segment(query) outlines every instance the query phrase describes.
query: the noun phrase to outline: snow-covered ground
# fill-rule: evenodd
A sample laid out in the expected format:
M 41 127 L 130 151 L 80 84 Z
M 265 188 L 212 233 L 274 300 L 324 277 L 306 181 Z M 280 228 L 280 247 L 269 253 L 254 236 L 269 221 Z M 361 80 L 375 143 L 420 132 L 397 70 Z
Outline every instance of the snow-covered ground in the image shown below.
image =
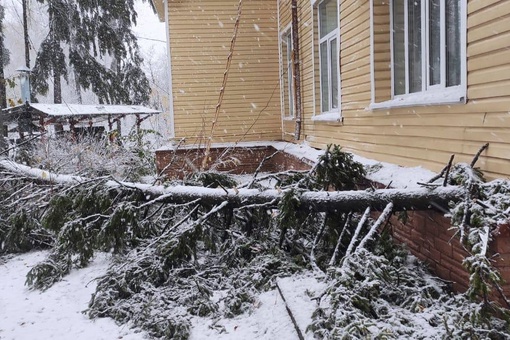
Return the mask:
M 67 276 L 63 280 L 44 292 L 28 290 L 24 284 L 27 272 L 37 263 L 46 257 L 47 252 L 34 252 L 7 258 L 0 258 L 0 340 L 29 340 L 33 339 L 74 340 L 109 340 L 114 339 L 133 340 L 144 339 L 144 333 L 137 333 L 125 326 L 118 327 L 112 319 L 103 319 L 91 320 L 82 312 L 87 308 L 89 299 L 96 286 L 94 279 L 106 271 L 108 264 L 108 258 L 104 255 L 99 255 L 89 267 L 74 271 Z
M 27 272 L 36 264 L 47 256 L 47 252 L 34 252 L 26 254 L 0 257 L 0 340 L 57 339 L 87 340 L 92 339 L 115 339 L 134 340 L 147 338 L 146 334 L 133 329 L 125 325 L 119 326 L 110 318 L 91 320 L 83 313 L 96 286 L 95 278 L 105 273 L 108 266 L 109 256 L 101 253 L 87 268 L 73 271 L 61 281 L 44 292 L 28 290 L 24 284 Z M 214 320 L 196 317 L 192 320 L 193 328 L 191 334 L 191 340 L 270 339 L 289 340 L 298 339 L 297 333 L 286 309 L 287 304 L 306 338 L 306 328 L 311 322 L 311 315 L 316 306 L 312 297 L 320 294 L 326 287 L 310 274 L 278 279 L 278 283 L 285 298 L 286 304 L 277 289 L 263 293 L 259 296 L 252 313 L 239 316 L 235 318 Z M 419 181 L 427 181 L 435 174 L 423 168 L 404 168 L 355 156 L 355 160 L 364 164 L 369 170 L 367 178 L 397 188 L 415 188 Z M 270 144 L 299 158 L 305 158 L 314 161 L 324 152 L 307 146 L 280 142 L 271 142 Z
M 0 340 L 24 340 L 41 339 L 64 340 L 109 340 L 114 339 L 133 340 L 146 339 L 146 334 L 125 326 L 119 326 L 110 318 L 91 320 L 83 313 L 96 286 L 94 279 L 106 272 L 109 256 L 101 254 L 86 268 L 74 271 L 45 292 L 28 290 L 24 284 L 27 272 L 37 263 L 45 258 L 47 252 L 34 252 L 25 254 L 0 258 Z M 288 340 L 297 339 L 297 334 L 279 292 L 275 289 L 260 295 L 253 312 L 231 319 L 214 320 L 196 317 L 193 321 L 192 340 L 209 340 L 213 339 L 224 340 L 253 339 L 268 340 L 273 339 Z M 294 316 L 301 328 L 301 332 L 305 334 L 305 328 L 311 321 L 311 316 L 316 304 L 311 298 L 321 292 L 325 286 L 310 275 L 300 275 L 292 277 L 279 279 L 278 283 Z

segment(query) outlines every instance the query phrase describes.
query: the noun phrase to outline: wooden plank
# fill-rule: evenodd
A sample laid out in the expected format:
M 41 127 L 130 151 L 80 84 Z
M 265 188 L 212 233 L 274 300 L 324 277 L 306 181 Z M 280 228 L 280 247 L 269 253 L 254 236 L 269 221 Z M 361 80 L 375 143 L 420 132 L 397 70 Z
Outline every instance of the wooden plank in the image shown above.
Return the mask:
M 474 56 L 468 58 L 467 65 L 469 72 L 474 71 L 482 69 L 494 67 L 504 65 L 508 65 L 510 58 L 510 49 L 504 49 L 489 54 Z M 468 81 L 472 81 L 470 77 L 468 77 Z
M 507 64 L 502 65 L 470 72 L 469 75 L 469 84 L 472 85 L 484 84 L 494 82 L 506 80 L 510 80 L 510 59 Z
M 484 22 L 476 27 L 469 29 L 467 37 L 468 43 L 472 43 L 481 40 L 489 38 L 502 33 L 510 31 L 510 24 L 509 26 L 510 18 L 510 13 L 506 13 L 508 14 L 499 17 L 493 21 L 488 21 Z
M 500 81 L 469 86 L 468 89 L 468 98 L 475 99 L 482 98 L 505 97 L 508 99 L 510 98 L 510 80 L 506 80 L 504 81 Z
M 489 38 L 469 44 L 467 48 L 467 53 L 468 59 L 474 56 L 483 55 L 488 55 L 503 49 L 508 49 L 508 43 L 510 40 L 510 32 L 506 32 Z
M 495 2 L 490 4 L 490 0 L 489 1 L 485 1 L 485 3 L 490 5 L 482 8 L 476 12 L 471 12 L 468 16 L 467 25 L 468 29 L 474 28 L 479 25 L 482 25 L 486 23 L 499 18 L 510 13 L 510 1 L 505 1 Z

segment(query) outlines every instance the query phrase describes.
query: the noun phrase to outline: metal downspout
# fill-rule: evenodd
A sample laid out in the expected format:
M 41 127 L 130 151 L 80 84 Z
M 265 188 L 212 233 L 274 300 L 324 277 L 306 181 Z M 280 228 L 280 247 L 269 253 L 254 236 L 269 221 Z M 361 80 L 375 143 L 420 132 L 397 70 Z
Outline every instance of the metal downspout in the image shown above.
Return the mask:
M 294 75 L 293 79 L 294 95 L 294 102 L 296 118 L 295 121 L 295 140 L 300 140 L 301 134 L 302 106 L 301 86 L 300 63 L 300 54 L 299 35 L 298 12 L 297 0 L 292 0 L 291 4 L 292 10 L 291 12 L 292 16 L 292 31 L 293 49 L 292 58 Z

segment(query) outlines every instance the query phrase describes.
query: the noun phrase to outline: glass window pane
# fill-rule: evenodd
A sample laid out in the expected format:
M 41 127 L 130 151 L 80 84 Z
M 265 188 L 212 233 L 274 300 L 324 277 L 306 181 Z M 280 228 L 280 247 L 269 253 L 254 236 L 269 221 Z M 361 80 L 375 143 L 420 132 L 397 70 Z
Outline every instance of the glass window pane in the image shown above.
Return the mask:
M 331 40 L 330 47 L 330 51 L 331 59 L 330 57 L 331 67 L 331 99 L 332 109 L 338 108 L 338 67 L 337 38 Z
M 320 35 L 320 38 L 322 38 L 334 30 L 338 27 L 337 0 L 327 0 L 320 3 L 319 8 Z
M 435 85 L 440 84 L 441 80 L 441 35 L 440 8 L 441 10 L 440 0 L 430 0 L 429 5 L 429 85 Z
M 452 86 L 459 85 L 461 77 L 460 75 L 461 71 L 460 40 L 460 0 L 446 0 L 446 74 L 446 86 Z
M 292 50 L 292 35 L 288 34 L 286 38 L 287 42 L 287 75 L 288 83 L 287 88 L 288 104 L 289 108 L 288 109 L 289 116 L 294 116 L 294 105 L 293 103 L 294 99 L 293 95 L 294 91 L 293 90 L 294 86 L 293 81 L 293 73 Z
M 412 93 L 422 91 L 422 40 L 421 17 L 421 0 L 408 0 L 408 43 L 409 65 L 409 92 Z
M 405 94 L 405 31 L 404 0 L 394 0 L 393 5 L 393 65 L 394 87 L 394 94 L 396 95 Z
M 321 95 L 321 112 L 325 112 L 329 111 L 329 93 L 328 70 L 328 61 L 327 63 L 328 56 L 327 45 L 327 41 L 320 44 L 320 61 Z

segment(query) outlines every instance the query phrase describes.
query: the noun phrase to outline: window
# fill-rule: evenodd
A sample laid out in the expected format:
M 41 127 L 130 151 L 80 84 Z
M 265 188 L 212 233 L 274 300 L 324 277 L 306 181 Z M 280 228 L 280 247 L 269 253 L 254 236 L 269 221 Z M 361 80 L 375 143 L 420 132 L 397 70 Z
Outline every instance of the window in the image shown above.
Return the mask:
M 281 41 L 282 60 L 283 66 L 282 78 L 283 104 L 285 115 L 286 117 L 293 118 L 294 116 L 294 90 L 293 75 L 294 77 L 292 54 L 293 52 L 292 35 L 290 28 L 289 30 L 282 34 Z
M 416 93 L 437 93 L 443 95 L 449 92 L 459 93 L 463 80 L 462 74 L 466 57 L 462 42 L 465 37 L 461 13 L 463 0 L 392 0 L 392 61 L 393 97 L 404 96 Z
M 338 38 L 338 11 L 337 0 L 324 0 L 318 4 L 319 49 L 320 88 L 321 102 L 321 113 L 325 113 L 338 110 L 339 108 L 339 75 Z

